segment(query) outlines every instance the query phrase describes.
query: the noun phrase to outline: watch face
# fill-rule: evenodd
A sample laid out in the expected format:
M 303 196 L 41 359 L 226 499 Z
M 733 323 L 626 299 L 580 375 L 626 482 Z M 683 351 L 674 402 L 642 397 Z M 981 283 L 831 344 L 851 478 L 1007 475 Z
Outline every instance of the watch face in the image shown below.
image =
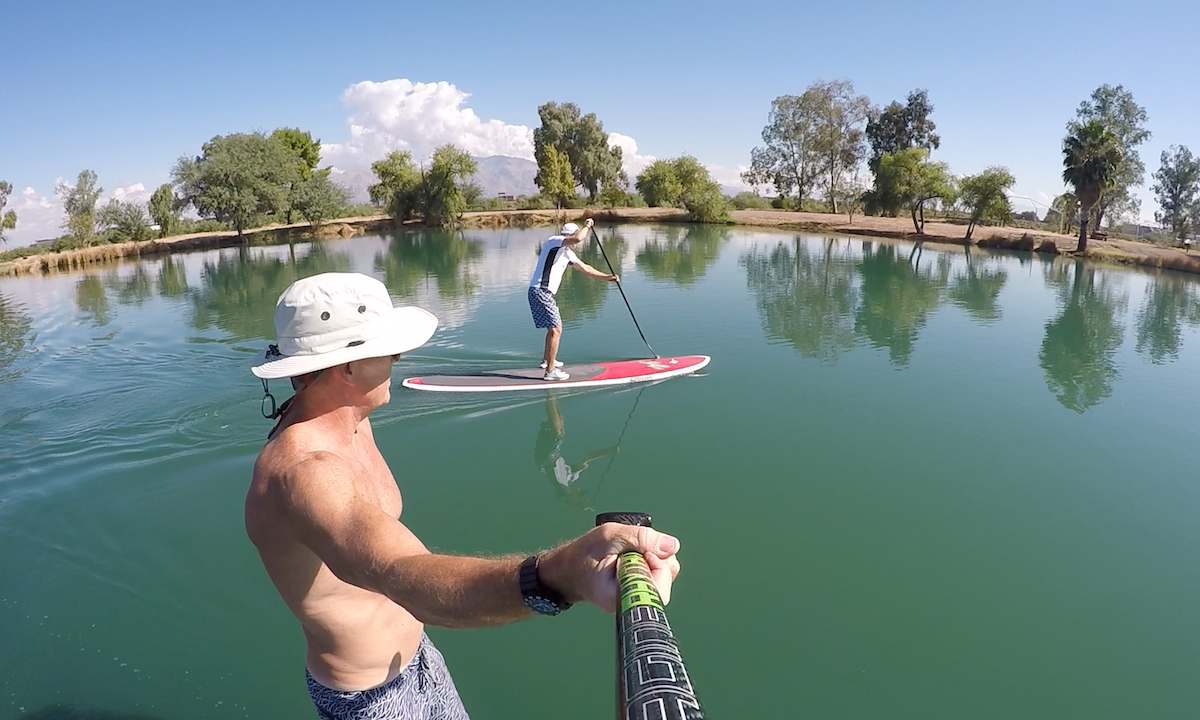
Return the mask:
M 525 604 L 532 609 L 535 613 L 546 615 L 556 615 L 561 612 L 561 608 L 555 603 L 542 597 L 534 595 L 528 595 L 524 597 Z

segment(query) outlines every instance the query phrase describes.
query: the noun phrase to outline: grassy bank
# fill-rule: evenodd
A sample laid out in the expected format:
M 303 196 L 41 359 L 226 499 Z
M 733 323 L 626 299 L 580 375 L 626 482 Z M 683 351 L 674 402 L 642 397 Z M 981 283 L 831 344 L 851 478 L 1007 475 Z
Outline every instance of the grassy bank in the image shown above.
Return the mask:
M 767 210 L 733 210 L 730 214 L 734 225 L 802 231 L 817 234 L 856 235 L 920 242 L 933 242 L 1058 254 L 1072 254 L 1076 251 L 1077 237 L 1014 227 L 977 227 L 971 241 L 964 240 L 965 229 L 962 225 L 934 220 L 926 221 L 923 234 L 916 234 L 908 217 L 893 218 L 860 216 L 849 222 L 845 215 Z M 234 246 L 242 243 L 234 231 L 189 234 L 142 242 L 128 242 L 34 255 L 0 264 L 0 275 L 65 271 L 124 258 Z M 682 210 L 667 208 L 617 208 L 605 209 L 475 211 L 462 217 L 465 228 L 525 227 L 552 226 L 588 215 L 607 223 L 682 223 L 688 221 Z M 1102 261 L 1200 273 L 1200 254 L 1189 254 L 1183 250 L 1146 243 L 1111 238 L 1089 242 L 1088 258 Z M 374 231 L 388 231 L 391 227 L 391 219 L 381 215 L 342 218 L 323 225 L 317 235 L 323 237 L 344 237 Z M 306 223 L 263 227 L 245 231 L 246 244 L 266 244 L 313 238 L 312 228 Z

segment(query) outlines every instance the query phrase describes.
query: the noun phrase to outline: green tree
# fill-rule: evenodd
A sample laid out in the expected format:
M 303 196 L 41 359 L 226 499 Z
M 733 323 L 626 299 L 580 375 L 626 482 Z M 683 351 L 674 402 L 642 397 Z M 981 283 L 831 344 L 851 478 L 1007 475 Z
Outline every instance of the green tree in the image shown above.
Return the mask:
M 561 104 L 550 102 L 537 108 L 541 125 L 534 130 L 534 150 L 539 169 L 535 181 L 545 194 L 547 182 L 556 182 L 549 178 L 543 178 L 541 170 L 548 167 L 545 156 L 547 147 L 551 146 L 568 158 L 576 185 L 584 188 L 592 199 L 596 198 L 601 186 L 613 182 L 624 185 L 628 182 L 623 166 L 623 155 L 620 147 L 609 147 L 607 134 L 594 113 L 582 115 L 579 107 L 572 103 Z
M 1118 377 L 1115 355 L 1123 340 L 1123 324 L 1117 314 L 1124 304 L 1107 286 L 1096 284 L 1094 268 L 1086 268 L 1081 258 L 1074 263 L 1073 279 L 1067 284 L 1061 265 L 1052 269 L 1051 282 L 1060 286 L 1063 308 L 1058 317 L 1046 323 L 1045 334 L 1039 355 L 1039 362 L 1044 371 L 1047 386 L 1063 406 L 1080 414 L 1111 395 L 1113 383 Z
M 114 198 L 107 203 L 100 211 L 97 224 L 105 230 L 105 235 L 109 242 L 141 241 L 150 239 L 152 233 L 150 229 L 146 210 L 141 205 L 130 202 L 122 202 Z
M 297 170 L 300 180 L 307 180 L 312 178 L 320 160 L 321 140 L 312 138 L 311 133 L 297 128 L 285 127 L 274 130 L 270 136 L 271 140 L 281 145 L 297 162 Z
M 315 172 L 309 179 L 297 183 L 293 192 L 292 205 L 296 212 L 311 224 L 313 229 L 319 228 L 322 222 L 339 216 L 347 206 L 349 199 L 347 191 L 329 178 L 329 169 Z
M 900 208 L 907 209 L 910 213 L 917 234 L 923 233 L 925 204 L 935 199 L 948 203 L 955 199 L 954 179 L 945 163 L 933 163 L 928 158 L 928 151 L 920 146 L 883 155 L 876 170 L 876 185 L 868 194 L 866 204 L 870 208 L 894 212 Z
M 692 220 L 704 223 L 723 222 L 727 220 L 728 202 L 706 167 L 689 155 L 669 160 L 657 160 L 645 169 L 637 178 L 636 187 L 650 206 L 683 206 Z
M 61 198 L 66 216 L 63 226 L 75 246 L 90 246 L 95 242 L 97 219 L 96 204 L 104 189 L 96 185 L 97 179 L 96 173 L 90 170 L 84 170 L 79 173 L 75 186 L 71 186 L 61 181 L 56 185 L 56 193 Z
M 469 204 L 468 189 L 471 178 L 477 170 L 477 165 L 470 155 L 448 143 L 436 149 L 432 156 L 429 169 L 422 175 L 420 190 L 421 213 L 424 223 L 429 226 L 447 228 L 457 226 Z
M 1078 198 L 1080 209 L 1079 216 L 1080 232 L 1077 250 L 1086 254 L 1089 219 L 1093 206 L 1101 200 L 1105 191 L 1112 187 L 1122 160 L 1122 153 L 1117 140 L 1104 124 L 1096 119 L 1073 128 L 1063 142 L 1063 181 L 1074 188 L 1074 195 Z
M 241 240 L 245 229 L 266 214 L 280 214 L 287 206 L 290 189 L 299 177 L 298 165 L 294 157 L 279 143 L 273 141 L 263 134 L 257 132 L 250 134 L 235 134 L 214 137 L 203 146 L 201 155 L 194 158 L 180 158 L 172 172 L 173 179 L 180 192 L 182 202 L 191 205 L 203 217 L 214 218 L 233 227 Z
M 597 197 L 598 202 L 604 207 L 623 207 L 646 206 L 640 194 L 628 192 L 626 187 L 615 182 L 603 186 Z
M 679 178 L 675 170 L 673 161 L 662 159 L 653 161 L 638 176 L 634 185 L 650 207 L 678 207 L 682 198 L 683 189 Z
M 313 178 L 320 159 L 321 143 L 319 139 L 314 140 L 309 132 L 300 130 L 299 128 L 283 127 L 272 132 L 270 139 L 283 147 L 296 163 L 296 173 L 288 187 L 288 203 L 284 210 L 286 223 L 291 224 L 293 220 L 293 212 L 297 210 L 295 194 L 300 186 Z
M 1155 213 L 1155 220 L 1161 225 L 1170 229 L 1177 238 L 1184 239 L 1191 229 L 1193 221 L 1200 209 L 1200 160 L 1195 159 L 1187 146 L 1171 146 L 1169 150 L 1162 152 L 1160 159 L 1161 166 L 1153 175 L 1156 182 L 1152 187 L 1161 210 Z
M 861 181 L 859 173 L 856 168 L 851 177 L 845 181 L 835 194 L 839 208 L 848 215 L 848 221 L 852 224 L 854 215 L 862 211 L 866 202 L 868 189 Z
M 1136 148 L 1152 136 L 1145 126 L 1148 120 L 1147 112 L 1134 101 L 1132 94 L 1120 85 L 1114 86 L 1104 84 L 1097 88 L 1088 99 L 1082 102 L 1077 110 L 1077 118 L 1067 125 L 1068 135 L 1074 135 L 1083 126 L 1093 121 L 1099 122 L 1112 134 L 1121 153 L 1119 162 L 1110 180 L 1110 186 L 1095 205 L 1092 227 L 1098 231 L 1105 216 L 1111 214 L 1110 224 L 1118 218 L 1131 215 L 1136 219 L 1141 203 L 1132 193 L 1132 188 L 1140 185 L 1144 182 L 1145 167 Z
M 816 95 L 817 123 L 814 141 L 814 151 L 820 158 L 822 174 L 827 185 L 832 212 L 838 214 L 844 175 L 860 165 L 866 152 L 866 141 L 862 126 L 868 119 L 871 108 L 869 98 L 864 95 L 855 95 L 852 81 L 847 80 L 819 81 L 811 85 L 808 91 Z
M 770 203 L 768 199 L 761 196 L 754 192 L 748 191 L 743 191 L 738 193 L 730 199 L 730 203 L 734 208 L 739 210 L 750 209 L 770 209 Z
M 166 237 L 174 233 L 179 222 L 178 203 L 173 191 L 173 186 L 169 183 L 164 183 L 152 194 L 147 208 L 153 223 L 159 225 L 159 238 Z
M 0 241 L 8 242 L 4 235 L 4 230 L 15 229 L 17 222 L 17 215 L 14 211 L 10 210 L 6 212 L 4 210 L 8 198 L 12 191 L 12 185 L 6 181 L 0 181 Z
M 569 197 L 574 197 L 576 184 L 570 160 L 566 153 L 560 152 L 553 144 L 546 144 L 539 158 L 538 176 L 541 180 L 540 186 L 543 195 L 554 200 L 559 208 L 563 207 Z M 605 185 L 606 189 L 615 185 Z
M 411 220 L 420 210 L 419 193 L 422 177 L 409 152 L 394 151 L 385 157 L 373 163 L 371 167 L 379 182 L 370 186 L 368 191 L 372 203 L 390 213 L 397 224 Z
M 1048 224 L 1052 222 L 1057 223 L 1058 233 L 1070 235 L 1078 216 L 1079 202 L 1073 193 L 1068 192 L 1055 197 L 1045 220 Z
M 1005 167 L 989 167 L 979 174 L 962 178 L 959 184 L 959 197 L 970 216 L 965 239 L 970 240 L 975 225 L 981 223 L 1004 223 L 1012 218 L 1012 207 L 1006 193 L 1016 181 Z
M 883 155 L 915 147 L 921 147 L 931 151 L 940 147 L 940 137 L 935 133 L 936 125 L 930 118 L 934 108 L 929 101 L 927 91 L 919 88 L 909 93 L 904 105 L 894 101 L 881 111 L 873 111 L 868 121 L 865 133 L 871 148 L 871 155 L 868 163 L 873 173 Z
M 814 183 L 820 171 L 821 157 L 818 151 L 818 129 L 820 125 L 820 97 L 812 89 L 799 96 L 789 95 L 779 96 L 772 101 L 767 123 L 761 134 L 763 146 L 752 149 L 750 169 L 742 174 L 743 180 L 754 187 L 771 184 L 780 197 L 796 196 L 798 206 Z

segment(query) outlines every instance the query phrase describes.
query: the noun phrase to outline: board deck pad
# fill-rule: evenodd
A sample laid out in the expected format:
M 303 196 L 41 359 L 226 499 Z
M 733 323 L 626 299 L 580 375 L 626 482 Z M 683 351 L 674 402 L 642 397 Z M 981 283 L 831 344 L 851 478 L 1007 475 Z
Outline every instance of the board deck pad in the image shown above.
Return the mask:
M 401 384 L 409 389 L 446 392 L 488 392 L 588 387 L 655 381 L 695 372 L 706 366 L 711 359 L 707 356 L 698 355 L 564 365 L 561 369 L 571 376 L 565 381 L 546 381 L 542 379 L 545 371 L 541 368 L 505 369 L 466 374 L 436 375 L 408 378 Z

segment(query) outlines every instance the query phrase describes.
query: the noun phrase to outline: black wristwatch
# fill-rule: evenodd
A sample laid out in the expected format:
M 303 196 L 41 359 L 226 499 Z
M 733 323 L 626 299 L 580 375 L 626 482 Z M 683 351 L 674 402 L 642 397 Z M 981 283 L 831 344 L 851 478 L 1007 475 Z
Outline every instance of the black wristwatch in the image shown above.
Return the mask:
M 571 607 L 571 603 L 567 602 L 561 594 L 541 582 L 538 571 L 538 563 L 541 555 L 533 555 L 523 561 L 519 569 L 519 585 L 525 604 L 536 613 L 551 616 L 556 615 Z

